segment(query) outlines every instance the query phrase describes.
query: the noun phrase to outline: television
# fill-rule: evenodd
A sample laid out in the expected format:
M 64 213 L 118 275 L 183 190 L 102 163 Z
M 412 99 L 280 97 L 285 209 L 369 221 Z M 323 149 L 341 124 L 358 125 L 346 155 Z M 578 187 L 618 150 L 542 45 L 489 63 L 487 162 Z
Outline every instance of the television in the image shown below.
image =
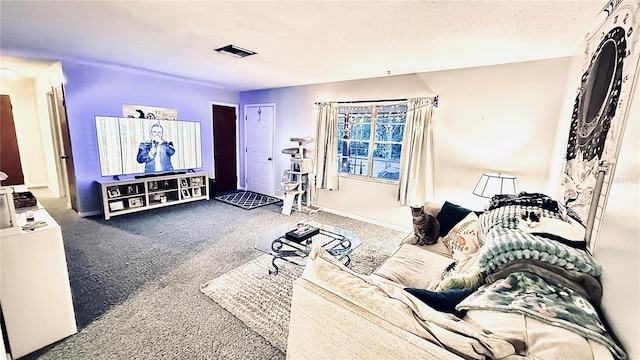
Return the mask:
M 191 170 L 202 167 L 202 154 L 200 122 L 194 121 L 172 120 L 163 120 L 139 118 L 96 116 L 95 118 L 101 173 L 103 177 L 136 174 L 160 174 L 170 172 Z

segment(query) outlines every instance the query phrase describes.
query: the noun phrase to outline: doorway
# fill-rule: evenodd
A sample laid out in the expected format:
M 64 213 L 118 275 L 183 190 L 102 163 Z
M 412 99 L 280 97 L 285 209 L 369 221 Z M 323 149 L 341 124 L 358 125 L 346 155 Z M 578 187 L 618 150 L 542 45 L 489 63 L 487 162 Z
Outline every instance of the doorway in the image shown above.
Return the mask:
M 77 193 L 75 179 L 75 174 L 72 149 L 64 97 L 64 88 L 60 85 L 52 89 L 52 97 L 48 99 L 52 108 L 49 114 L 54 118 L 51 122 L 53 123 L 52 134 L 54 147 L 59 148 L 55 151 L 60 154 L 59 156 L 60 166 L 64 171 L 60 177 L 66 180 L 61 186 L 67 195 L 67 206 L 77 212 L 78 211 L 77 200 Z M 59 135 L 56 139 L 55 133 Z
M 10 60 L 16 63 L 18 69 L 28 69 L 27 73 L 19 72 L 22 76 L 13 81 L 7 83 L 6 88 L 8 92 L 14 92 L 18 96 L 12 100 L 21 113 L 21 118 L 26 120 L 16 123 L 21 126 L 22 131 L 17 133 L 17 139 L 23 149 L 32 149 L 21 143 L 29 144 L 36 136 L 30 136 L 29 131 L 25 131 L 25 125 L 33 122 L 34 130 L 39 127 L 39 134 L 34 134 L 41 138 L 41 151 L 43 155 L 32 158 L 33 152 L 24 154 L 22 166 L 27 182 L 36 189 L 40 187 L 47 187 L 47 197 L 65 198 L 67 207 L 77 211 L 77 193 L 69 132 L 63 86 L 58 80 L 64 78 L 60 62 L 50 63 L 46 61 L 42 62 L 31 59 L 20 59 Z M 29 82 L 51 84 L 49 90 L 42 90 L 38 87 L 33 88 L 33 96 L 27 92 L 14 90 L 23 88 Z M 28 177 L 29 172 L 37 173 L 36 179 Z M 46 121 L 48 114 L 48 125 Z
M 0 170 L 9 177 L 3 181 L 3 185 L 17 185 L 24 184 L 24 175 L 21 162 L 13 115 L 13 111 L 10 96 L 4 94 L 0 96 L 0 146 L 0 162 L 1 166 Z
M 266 195 L 274 196 L 274 173 L 273 156 L 274 136 L 275 114 L 275 104 L 252 104 L 244 106 L 245 122 L 245 145 L 246 143 L 245 162 L 246 166 L 245 179 L 247 190 Z
M 213 104 L 212 106 L 214 157 L 214 166 L 215 190 L 209 189 L 215 196 L 214 192 L 220 193 L 237 190 L 238 185 L 237 146 L 237 106 Z

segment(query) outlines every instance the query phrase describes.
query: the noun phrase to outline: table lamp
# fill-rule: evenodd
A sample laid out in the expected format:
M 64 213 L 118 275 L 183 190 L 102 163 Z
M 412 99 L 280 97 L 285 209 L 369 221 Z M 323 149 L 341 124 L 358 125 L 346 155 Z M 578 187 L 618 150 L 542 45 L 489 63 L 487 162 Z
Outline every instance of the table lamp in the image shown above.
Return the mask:
M 473 194 L 474 194 L 484 198 L 491 198 L 495 195 L 514 194 L 518 194 L 516 178 L 515 176 L 499 173 L 490 173 L 484 172 L 473 190 Z

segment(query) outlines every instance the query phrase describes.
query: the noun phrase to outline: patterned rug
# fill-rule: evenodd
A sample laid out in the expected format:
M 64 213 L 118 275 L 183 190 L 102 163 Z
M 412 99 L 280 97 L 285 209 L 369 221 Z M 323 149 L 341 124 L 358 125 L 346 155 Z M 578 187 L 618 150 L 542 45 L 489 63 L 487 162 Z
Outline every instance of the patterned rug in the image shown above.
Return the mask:
M 218 195 L 215 199 L 244 209 L 249 210 L 268 205 L 276 203 L 282 201 L 282 200 L 274 197 L 253 192 L 249 191 L 239 191 L 231 193 Z

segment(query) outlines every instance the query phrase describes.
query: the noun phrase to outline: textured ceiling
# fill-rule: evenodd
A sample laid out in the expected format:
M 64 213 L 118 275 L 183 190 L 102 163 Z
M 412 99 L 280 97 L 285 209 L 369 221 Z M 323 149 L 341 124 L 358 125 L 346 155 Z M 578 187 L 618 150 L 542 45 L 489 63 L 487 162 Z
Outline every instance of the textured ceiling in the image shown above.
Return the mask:
M 271 1 L 12 1 L 1 0 L 0 8 L 1 67 L 7 67 L 13 63 L 7 55 L 21 56 L 25 54 L 45 59 L 81 59 L 147 69 L 163 73 L 215 83 L 222 87 L 240 91 L 367 78 L 561 57 L 573 55 L 604 5 L 604 1 Z M 257 55 L 239 59 L 212 50 L 230 44 L 256 51 Z

